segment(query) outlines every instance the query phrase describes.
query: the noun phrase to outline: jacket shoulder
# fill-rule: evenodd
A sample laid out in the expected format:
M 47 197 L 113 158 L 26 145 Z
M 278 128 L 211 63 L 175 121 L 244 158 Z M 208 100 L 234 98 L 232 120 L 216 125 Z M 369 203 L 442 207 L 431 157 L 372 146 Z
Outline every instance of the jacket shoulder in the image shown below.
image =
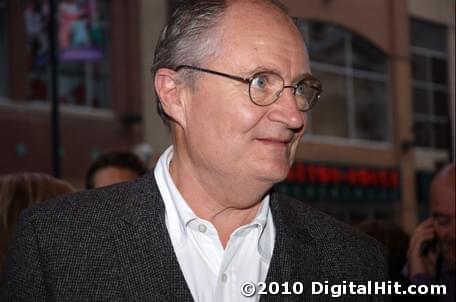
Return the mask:
M 55 226 L 61 223 L 68 223 L 88 225 L 99 225 L 110 221 L 114 218 L 125 214 L 125 212 L 147 202 L 152 202 L 156 200 L 159 193 L 153 178 L 153 172 L 139 179 L 110 186 L 96 189 L 80 191 L 55 198 L 43 203 L 35 205 L 25 210 L 22 215 L 24 219 L 41 224 L 50 223 Z
M 338 220 L 316 208 L 309 205 L 302 201 L 283 195 L 279 195 L 279 203 L 281 203 L 286 210 L 284 214 L 294 218 L 294 222 L 307 230 L 313 239 L 329 241 L 334 243 L 341 242 L 357 242 L 360 244 L 379 246 L 381 250 L 381 244 L 376 240 L 345 223 Z
M 293 232 L 297 234 L 307 233 L 318 255 L 323 259 L 329 271 L 334 271 L 338 269 L 341 271 L 351 271 L 356 275 L 370 276 L 371 280 L 387 278 L 386 252 L 382 244 L 375 239 L 344 223 L 317 209 L 303 202 L 283 195 L 279 195 L 278 200 L 284 221 Z

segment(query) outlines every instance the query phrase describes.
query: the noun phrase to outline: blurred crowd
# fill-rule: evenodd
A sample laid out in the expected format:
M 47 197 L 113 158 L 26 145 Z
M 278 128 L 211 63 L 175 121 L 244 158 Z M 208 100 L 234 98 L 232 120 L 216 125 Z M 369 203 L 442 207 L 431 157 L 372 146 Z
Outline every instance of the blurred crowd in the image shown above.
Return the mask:
M 76 192 L 76 188 L 66 180 L 59 179 L 44 173 L 22 172 L 0 176 L 0 273 L 4 257 L 8 250 L 8 244 L 14 232 L 15 226 L 22 212 L 33 205 L 42 203 L 59 196 Z M 143 175 L 147 172 L 147 163 L 141 155 L 128 151 L 114 151 L 101 154 L 93 161 L 87 171 L 85 179 L 85 189 L 93 189 L 135 179 Z

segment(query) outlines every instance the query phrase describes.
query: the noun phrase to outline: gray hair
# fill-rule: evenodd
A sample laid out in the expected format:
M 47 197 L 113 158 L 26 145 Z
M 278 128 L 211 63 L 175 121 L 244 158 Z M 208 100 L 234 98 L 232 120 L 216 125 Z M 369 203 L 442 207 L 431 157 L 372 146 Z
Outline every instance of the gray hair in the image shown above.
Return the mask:
M 183 0 L 172 15 L 170 20 L 161 33 L 155 51 L 154 60 L 151 70 L 154 79 L 157 71 L 161 68 L 167 68 L 174 69 L 180 65 L 190 65 L 201 66 L 204 59 L 215 56 L 220 48 L 221 37 L 214 34 L 220 24 L 229 2 L 234 2 L 227 0 Z M 157 112 L 167 126 L 170 126 L 169 116 L 163 110 L 158 94 L 156 92 L 157 102 Z M 259 1 L 251 1 L 267 4 L 278 9 L 288 16 L 288 14 L 284 6 L 280 3 L 274 0 L 261 0 Z M 188 75 L 189 70 L 182 74 L 187 84 L 192 85 L 192 79 Z

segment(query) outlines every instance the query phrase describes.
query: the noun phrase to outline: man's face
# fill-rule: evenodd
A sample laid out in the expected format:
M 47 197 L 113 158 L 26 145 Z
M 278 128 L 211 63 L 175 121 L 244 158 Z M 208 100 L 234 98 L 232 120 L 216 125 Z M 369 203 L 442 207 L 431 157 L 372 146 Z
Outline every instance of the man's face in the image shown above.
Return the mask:
M 448 182 L 441 179 L 433 183 L 431 191 L 431 208 L 436 236 L 438 240 L 440 249 L 444 260 L 450 269 L 455 269 L 455 249 L 456 245 L 455 236 L 455 193 L 454 188 L 450 186 Z
M 139 177 L 139 175 L 131 170 L 112 166 L 109 167 L 106 167 L 96 172 L 93 178 L 94 188 L 97 188 L 106 186 L 135 179 Z
M 251 180 L 263 182 L 271 185 L 284 179 L 294 158 L 295 151 L 306 126 L 306 114 L 299 111 L 292 90 L 287 88 L 274 104 L 264 107 L 253 104 L 249 98 L 248 85 L 229 79 L 199 72 L 186 112 L 185 145 L 192 160 L 199 169 L 203 169 L 210 174 L 244 183 Z M 239 1 L 232 5 L 227 11 L 218 34 L 223 35 L 221 54 L 214 59 L 210 59 L 201 67 L 248 78 L 258 71 L 274 71 L 283 77 L 286 85 L 294 84 L 310 71 L 307 53 L 300 34 L 288 19 L 276 12 L 256 7 L 252 8 L 250 4 Z

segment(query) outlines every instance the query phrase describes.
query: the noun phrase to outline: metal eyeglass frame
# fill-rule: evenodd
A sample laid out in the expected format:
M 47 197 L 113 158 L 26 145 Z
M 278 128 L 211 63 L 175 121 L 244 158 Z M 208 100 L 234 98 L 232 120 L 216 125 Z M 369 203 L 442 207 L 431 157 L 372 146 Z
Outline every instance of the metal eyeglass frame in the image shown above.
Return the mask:
M 282 93 L 285 88 L 289 88 L 293 89 L 293 95 L 297 96 L 296 95 L 296 91 L 299 85 L 284 85 L 285 82 L 282 77 L 278 74 L 272 71 L 264 71 L 258 72 L 251 76 L 252 77 L 245 78 L 238 76 L 228 74 L 221 72 L 203 68 L 189 65 L 180 65 L 173 69 L 177 72 L 181 69 L 189 69 L 193 70 L 207 73 L 224 77 L 244 83 L 249 85 L 249 98 L 255 105 L 264 107 L 272 104 L 276 102 L 280 97 Z M 270 73 L 275 75 L 282 79 L 283 85 L 282 90 L 275 92 L 275 97 L 272 101 L 267 104 L 260 104 L 254 101 L 251 94 L 251 86 L 253 79 L 255 79 L 257 75 L 264 73 Z M 298 84 L 306 80 L 305 85 L 310 88 L 314 89 L 316 93 L 315 97 L 308 103 L 309 107 L 305 109 L 298 109 L 303 112 L 309 112 L 317 102 L 319 100 L 322 90 L 320 81 L 311 75 L 309 74 L 299 81 Z M 307 81 L 313 82 L 312 84 L 308 84 Z

